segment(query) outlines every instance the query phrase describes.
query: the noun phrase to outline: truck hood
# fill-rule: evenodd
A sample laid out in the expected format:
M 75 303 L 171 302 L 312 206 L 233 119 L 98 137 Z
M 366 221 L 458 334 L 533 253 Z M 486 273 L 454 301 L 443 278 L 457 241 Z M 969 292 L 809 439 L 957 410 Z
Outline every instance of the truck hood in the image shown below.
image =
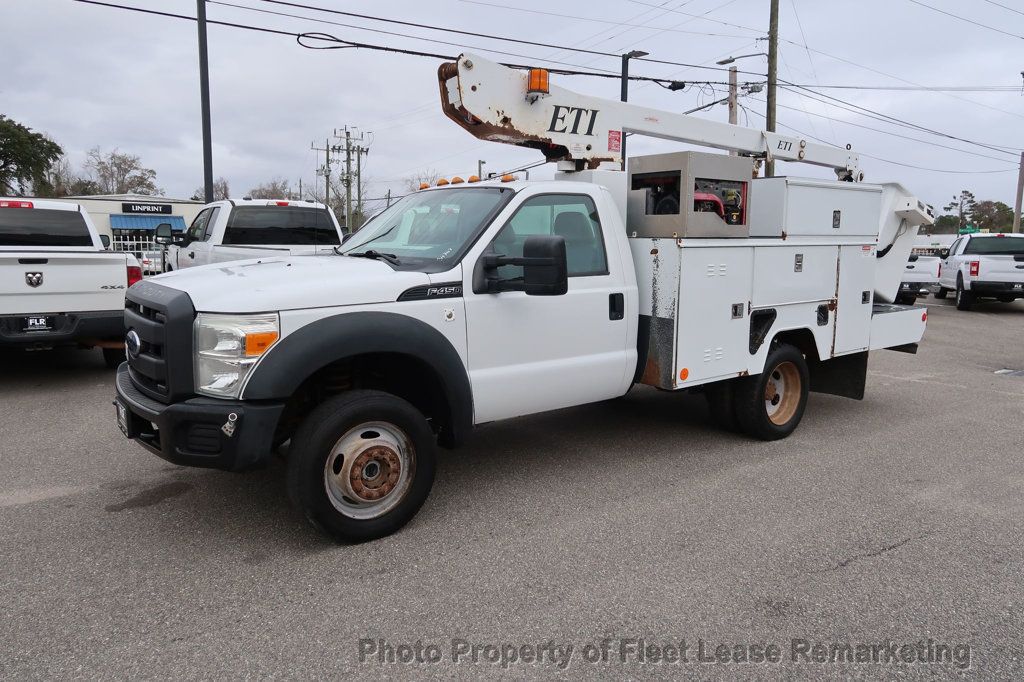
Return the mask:
M 150 280 L 161 285 L 187 292 L 198 312 L 232 312 L 241 313 L 392 302 L 406 289 L 431 283 L 428 275 L 420 272 L 397 271 L 384 261 L 332 255 L 261 258 L 195 267 L 159 275 Z

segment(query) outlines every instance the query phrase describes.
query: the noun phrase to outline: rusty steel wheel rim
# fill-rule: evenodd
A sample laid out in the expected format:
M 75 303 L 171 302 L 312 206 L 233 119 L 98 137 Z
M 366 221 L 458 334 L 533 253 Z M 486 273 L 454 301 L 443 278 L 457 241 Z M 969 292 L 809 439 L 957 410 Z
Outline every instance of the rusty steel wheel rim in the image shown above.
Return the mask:
M 331 504 L 345 516 L 362 520 L 379 517 L 394 508 L 408 494 L 415 468 L 414 450 L 410 441 L 401 429 L 392 424 L 384 422 L 366 422 L 347 431 L 335 444 L 325 462 L 324 471 L 324 484 Z
M 771 370 L 765 389 L 765 407 L 768 418 L 773 423 L 779 426 L 785 426 L 794 416 L 800 403 L 802 392 L 801 377 L 799 371 L 794 363 L 786 361 L 779 364 Z

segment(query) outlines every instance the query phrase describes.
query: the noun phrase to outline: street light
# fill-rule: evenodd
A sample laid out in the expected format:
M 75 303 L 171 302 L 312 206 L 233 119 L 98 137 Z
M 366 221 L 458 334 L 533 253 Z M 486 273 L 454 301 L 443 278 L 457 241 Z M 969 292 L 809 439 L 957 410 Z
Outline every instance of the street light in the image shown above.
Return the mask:
M 621 55 L 621 92 L 620 100 L 625 103 L 628 98 L 628 83 L 629 77 L 628 64 L 630 59 L 644 57 L 649 55 L 649 53 L 641 50 L 634 50 Z M 620 149 L 622 169 L 625 170 L 626 164 L 626 137 L 623 132 L 620 144 Z
M 742 55 L 737 56 L 733 56 L 717 61 L 716 64 L 721 65 L 727 65 L 732 63 L 740 59 L 757 56 L 763 56 L 768 57 L 767 53 L 753 53 Z

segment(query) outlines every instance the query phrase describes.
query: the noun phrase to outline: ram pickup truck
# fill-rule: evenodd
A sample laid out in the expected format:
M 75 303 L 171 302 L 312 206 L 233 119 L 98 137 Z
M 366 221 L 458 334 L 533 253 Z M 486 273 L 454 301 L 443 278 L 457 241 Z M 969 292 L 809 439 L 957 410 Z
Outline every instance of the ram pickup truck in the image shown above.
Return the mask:
M 967 311 L 980 299 L 993 299 L 1007 303 L 1024 297 L 1024 234 L 992 234 L 977 233 L 962 235 L 947 249 L 940 251 L 941 262 L 937 298 L 945 298 L 950 291 L 955 292 L 957 309 Z
M 895 302 L 903 304 L 913 304 L 920 297 L 925 297 L 937 289 L 940 264 L 941 260 L 936 256 L 911 254 L 909 257 Z
M 66 345 L 101 348 L 106 365 L 114 368 L 125 359 L 123 313 L 126 289 L 142 278 L 141 266 L 131 254 L 108 250 L 85 210 L 77 203 L 32 199 L 0 198 L 0 345 L 34 350 Z
M 344 235 L 331 209 L 323 204 L 305 201 L 244 199 L 213 202 L 203 208 L 183 235 L 171 236 L 170 226 L 158 228 L 157 240 L 167 246 L 166 271 L 179 270 L 187 267 L 240 260 L 265 256 L 302 255 L 325 252 L 340 244 Z

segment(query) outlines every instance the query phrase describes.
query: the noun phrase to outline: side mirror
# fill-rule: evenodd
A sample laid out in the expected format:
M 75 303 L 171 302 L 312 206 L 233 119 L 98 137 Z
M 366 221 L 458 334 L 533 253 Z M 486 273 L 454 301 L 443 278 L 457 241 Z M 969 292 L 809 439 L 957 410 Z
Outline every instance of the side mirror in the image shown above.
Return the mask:
M 111 241 L 109 236 L 105 234 L 101 234 L 100 237 L 101 243 L 104 249 L 109 249 Z
M 529 236 L 524 243 L 524 292 L 529 295 L 563 295 L 567 293 L 567 261 L 565 239 L 561 236 Z
M 938 255 L 942 260 L 948 259 L 948 258 L 950 254 L 950 249 L 946 248 L 939 250 Z
M 564 237 L 540 235 L 527 237 L 524 244 L 523 257 L 516 257 L 493 254 L 484 256 L 483 261 L 487 293 L 498 293 L 504 291 L 523 291 L 528 295 L 564 295 L 568 290 L 566 249 Z M 514 280 L 502 280 L 499 276 L 500 266 L 522 266 L 523 276 Z
M 169 245 L 173 242 L 173 237 L 172 226 L 166 222 L 158 225 L 156 229 L 155 242 L 164 246 Z

